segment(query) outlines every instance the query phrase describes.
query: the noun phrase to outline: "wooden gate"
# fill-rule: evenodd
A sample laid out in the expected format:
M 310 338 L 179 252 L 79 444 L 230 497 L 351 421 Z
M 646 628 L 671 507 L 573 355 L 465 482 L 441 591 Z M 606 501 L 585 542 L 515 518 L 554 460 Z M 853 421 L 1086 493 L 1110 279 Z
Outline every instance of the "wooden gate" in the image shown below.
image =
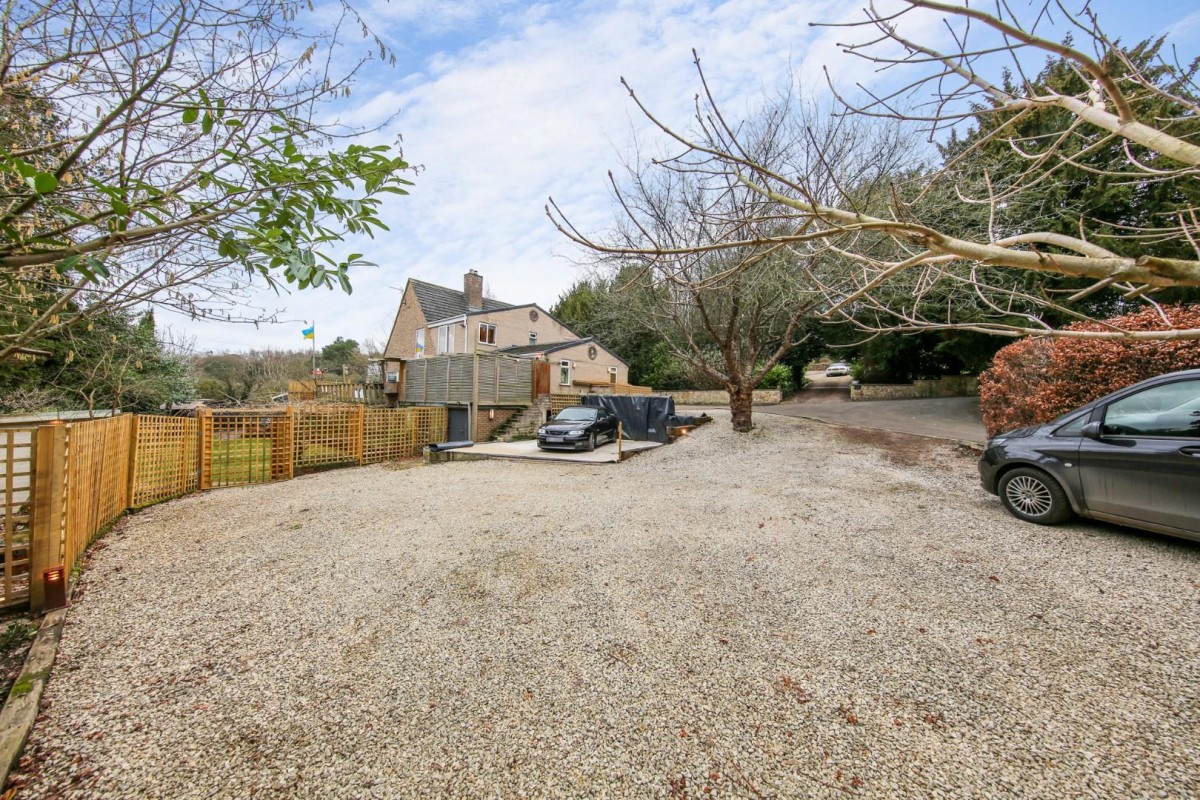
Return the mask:
M 549 362 L 543 359 L 535 359 L 532 363 L 532 399 L 536 400 L 539 397 L 550 394 L 550 366 Z
M 262 483 L 292 478 L 292 418 L 286 411 L 204 410 L 198 414 L 200 425 L 200 490 Z

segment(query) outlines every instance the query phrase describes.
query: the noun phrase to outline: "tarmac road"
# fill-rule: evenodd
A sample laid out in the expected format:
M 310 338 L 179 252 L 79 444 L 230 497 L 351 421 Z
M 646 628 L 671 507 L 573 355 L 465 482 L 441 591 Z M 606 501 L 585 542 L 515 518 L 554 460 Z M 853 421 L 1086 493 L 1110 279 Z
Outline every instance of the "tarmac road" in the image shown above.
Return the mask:
M 755 412 L 803 418 L 860 428 L 881 430 L 982 444 L 987 438 L 980 416 L 978 397 L 970 397 L 863 401 L 851 402 L 849 398 L 850 378 L 826 378 L 822 372 L 810 372 L 805 375 L 813 382 L 787 401 L 775 406 L 755 406 Z

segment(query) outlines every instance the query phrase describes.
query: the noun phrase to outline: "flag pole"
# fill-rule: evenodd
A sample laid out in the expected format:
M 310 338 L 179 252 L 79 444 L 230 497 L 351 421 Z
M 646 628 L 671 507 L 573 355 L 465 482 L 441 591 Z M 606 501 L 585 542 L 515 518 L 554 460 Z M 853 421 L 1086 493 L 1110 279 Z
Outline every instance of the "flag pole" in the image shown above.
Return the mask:
M 317 401 L 317 396 L 319 389 L 317 377 L 315 342 L 315 319 L 310 324 L 307 320 L 303 320 L 309 326 L 301 330 L 303 337 L 312 341 L 311 358 L 312 369 L 310 374 L 313 381 L 313 401 Z

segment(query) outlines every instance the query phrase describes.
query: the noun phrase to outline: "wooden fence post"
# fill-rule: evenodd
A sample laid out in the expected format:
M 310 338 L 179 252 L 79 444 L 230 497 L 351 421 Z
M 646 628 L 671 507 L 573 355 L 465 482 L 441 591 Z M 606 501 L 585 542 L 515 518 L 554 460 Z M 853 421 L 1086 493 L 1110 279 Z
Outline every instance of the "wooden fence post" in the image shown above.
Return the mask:
M 31 544 L 29 586 L 31 611 L 37 613 L 45 608 L 44 570 L 60 563 L 62 551 L 62 531 L 65 497 L 64 483 L 66 464 L 66 425 L 57 420 L 37 428 L 36 467 L 33 485 L 34 495 Z
M 180 421 L 183 432 L 183 445 L 180 449 L 179 482 L 179 495 L 182 496 L 188 493 L 189 479 L 189 472 L 194 462 L 197 473 L 197 488 L 199 484 L 199 458 L 192 459 L 188 457 L 190 449 L 187 439 L 187 419 L 183 417 Z M 196 447 L 198 455 L 199 442 L 197 441 L 193 443 Z
M 285 478 L 289 480 L 295 478 L 295 465 L 296 425 L 297 411 L 289 404 L 286 410 L 286 419 L 285 430 L 287 438 L 287 445 L 286 449 L 287 459 Z
M 364 463 L 365 439 L 365 408 L 362 404 L 357 406 L 356 421 L 354 424 L 355 434 L 355 441 L 357 462 L 361 467 Z
M 126 508 L 133 508 L 136 489 L 137 459 L 138 447 L 139 417 L 134 413 L 130 423 L 129 451 L 127 485 Z
M 212 469 L 211 465 L 213 445 L 212 438 L 213 433 L 211 423 L 212 413 L 211 409 L 197 409 L 196 417 L 198 422 L 199 450 L 199 472 L 198 489 L 202 491 L 212 489 Z

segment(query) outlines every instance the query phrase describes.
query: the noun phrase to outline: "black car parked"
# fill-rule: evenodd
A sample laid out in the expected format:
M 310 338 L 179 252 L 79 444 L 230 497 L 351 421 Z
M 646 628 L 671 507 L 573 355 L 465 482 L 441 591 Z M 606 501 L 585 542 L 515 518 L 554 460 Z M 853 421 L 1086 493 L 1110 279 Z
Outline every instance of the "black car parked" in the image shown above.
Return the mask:
M 599 444 L 617 440 L 618 418 L 605 409 L 580 406 L 571 406 L 564 409 L 553 419 L 537 430 L 537 444 L 540 449 L 580 449 L 591 451 Z
M 1057 524 L 1070 518 L 1073 514 L 1200 541 L 1200 370 L 1187 370 L 1153 378 L 1108 395 L 1045 424 L 1004 433 L 990 439 L 978 465 L 984 489 L 999 496 L 1007 510 L 1019 518 L 1039 524 Z

